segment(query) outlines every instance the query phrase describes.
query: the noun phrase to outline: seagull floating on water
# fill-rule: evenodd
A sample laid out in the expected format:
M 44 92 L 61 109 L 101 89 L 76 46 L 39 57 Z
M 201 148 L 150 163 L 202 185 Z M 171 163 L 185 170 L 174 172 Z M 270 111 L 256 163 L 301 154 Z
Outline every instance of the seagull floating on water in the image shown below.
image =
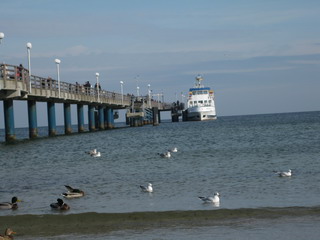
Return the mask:
M 292 171 L 290 169 L 286 172 L 277 172 L 275 173 L 279 175 L 279 177 L 291 177 L 292 175 Z
M 12 235 L 17 233 L 15 232 L 9 228 L 8 227 L 5 231 L 5 234 L 4 235 L 0 235 L 0 240 L 14 239 L 13 238 L 13 236 Z
M 171 153 L 172 152 L 168 151 L 164 153 L 158 153 L 159 156 L 163 158 L 170 158 L 171 157 Z
M 93 157 L 100 157 L 101 155 L 101 153 L 96 150 L 98 149 L 94 149 L 88 152 L 84 152 L 86 153 Z
M 200 199 L 205 203 L 210 203 L 219 204 L 220 202 L 220 196 L 219 198 L 220 194 L 217 192 L 215 192 L 213 197 L 201 197 L 200 195 L 199 199 Z
M 62 199 L 58 198 L 57 201 L 57 203 L 51 203 L 50 206 L 53 210 L 69 210 L 70 208 L 70 206 L 68 204 L 64 203 Z
M 152 193 L 153 192 L 153 188 L 151 183 L 149 183 L 147 187 L 140 185 L 140 187 L 142 191 Z
M 79 189 L 75 189 L 67 185 L 64 186 L 69 190 L 66 192 L 62 193 L 62 196 L 66 198 L 74 198 L 81 197 L 85 195 L 84 191 L 83 191 Z
M 14 210 L 18 208 L 18 206 L 17 202 L 21 202 L 22 201 L 17 198 L 17 197 L 13 197 L 10 204 L 10 202 L 4 202 L 0 203 L 0 209 L 6 210 L 4 209 L 10 209 Z
M 174 152 L 178 152 L 178 151 L 177 147 L 175 147 L 169 150 L 168 151 L 173 153 Z

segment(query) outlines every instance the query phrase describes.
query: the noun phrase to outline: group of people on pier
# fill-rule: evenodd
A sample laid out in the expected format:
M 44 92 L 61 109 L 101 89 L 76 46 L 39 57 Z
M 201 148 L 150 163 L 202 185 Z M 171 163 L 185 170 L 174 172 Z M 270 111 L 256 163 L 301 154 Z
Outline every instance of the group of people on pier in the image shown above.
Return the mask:
M 28 76 L 29 74 L 29 73 L 28 69 L 25 69 L 22 64 L 14 68 L 10 68 L 9 66 L 5 64 L 1 64 L 0 67 L 0 77 L 6 79 L 12 79 L 23 80 L 23 76 Z

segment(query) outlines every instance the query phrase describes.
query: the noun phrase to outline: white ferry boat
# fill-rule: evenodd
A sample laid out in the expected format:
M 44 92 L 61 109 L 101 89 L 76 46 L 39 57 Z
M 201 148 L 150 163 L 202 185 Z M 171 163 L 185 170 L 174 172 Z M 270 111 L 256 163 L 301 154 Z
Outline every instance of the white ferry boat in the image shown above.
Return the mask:
M 187 104 L 187 120 L 190 121 L 194 121 L 213 120 L 217 118 L 216 113 L 214 98 L 214 92 L 209 87 L 205 87 L 200 83 L 203 79 L 199 74 L 196 78 L 196 82 L 194 88 L 190 88 L 189 92 L 189 96 Z

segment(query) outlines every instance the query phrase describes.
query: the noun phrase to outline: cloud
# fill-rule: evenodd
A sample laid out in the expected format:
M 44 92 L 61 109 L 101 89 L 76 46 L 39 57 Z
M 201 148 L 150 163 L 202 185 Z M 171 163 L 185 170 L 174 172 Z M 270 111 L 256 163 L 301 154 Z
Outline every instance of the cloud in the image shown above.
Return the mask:
M 57 57 L 65 57 L 70 56 L 74 57 L 83 55 L 87 55 L 93 53 L 88 48 L 82 45 L 77 45 L 58 51 L 49 51 L 42 53 L 35 52 L 33 55 L 33 57 L 38 58 L 43 58 L 56 56 Z
M 116 67 L 106 66 L 100 67 L 102 66 L 98 66 L 96 67 L 69 67 L 65 69 L 65 71 L 70 72 L 88 72 L 103 71 L 107 71 L 116 70 L 127 69 L 124 67 Z
M 320 65 L 320 60 L 292 60 L 294 61 L 289 61 L 289 63 L 298 64 L 313 65 Z
M 75 45 L 77 46 L 73 46 L 65 50 L 64 53 L 66 55 L 77 56 L 85 54 L 88 54 L 88 48 L 84 47 L 86 46 L 80 45 Z
M 241 73 L 259 72 L 266 71 L 283 71 L 292 69 L 295 67 L 285 66 L 283 67 L 277 67 L 261 68 L 257 68 L 239 69 L 227 69 L 209 70 L 204 70 L 196 72 L 185 72 L 185 74 L 191 74 L 195 75 L 199 73 L 199 72 L 202 74 L 220 74 Z
M 275 10 L 268 10 L 264 9 L 260 11 L 248 12 L 244 10 L 241 14 L 225 16 L 220 16 L 223 18 L 219 21 L 225 24 L 238 25 L 249 26 L 253 26 L 251 25 L 257 26 L 272 25 L 284 23 L 313 15 L 315 16 L 319 14 L 319 10 L 317 9 L 314 10 L 310 9 L 305 10 L 303 9 L 297 9 Z

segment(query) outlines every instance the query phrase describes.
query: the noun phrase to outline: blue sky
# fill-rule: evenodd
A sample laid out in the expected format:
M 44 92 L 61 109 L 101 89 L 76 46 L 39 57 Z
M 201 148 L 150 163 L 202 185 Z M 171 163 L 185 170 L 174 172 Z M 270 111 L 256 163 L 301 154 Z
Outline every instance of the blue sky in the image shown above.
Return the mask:
M 100 79 L 103 89 L 120 92 L 120 81 L 124 82 L 124 93 L 136 93 L 137 80 L 141 93 L 147 94 L 147 85 L 151 84 L 152 93 L 164 93 L 165 101 L 176 101 L 176 95 L 185 94 L 194 83 L 194 79 L 197 74 L 202 74 L 205 80 L 204 84 L 215 89 L 217 113 L 221 116 L 319 110 L 320 94 L 320 2 L 309 0 L 305 1 L 287 0 L 270 1 L 248 0 L 229 1 L 203 0 L 115 0 L 93 1 L 71 0 L 3 0 L 0 6 L 0 31 L 6 35 L 0 47 L 0 62 L 16 65 L 21 64 L 27 66 L 26 42 L 31 42 L 33 46 L 31 54 L 32 74 L 44 77 L 56 77 L 55 58 L 61 59 L 60 70 L 61 81 L 83 83 L 88 80 L 94 83 L 96 71 L 100 73 Z M 39 104 L 38 125 L 46 125 L 46 112 L 43 104 Z M 26 114 L 25 103 L 15 103 L 17 114 Z M 27 123 L 27 119 L 16 118 L 16 125 Z M 0 119 L 3 119 L 2 103 L 0 109 Z M 4 122 L 0 120 L 0 128 Z

